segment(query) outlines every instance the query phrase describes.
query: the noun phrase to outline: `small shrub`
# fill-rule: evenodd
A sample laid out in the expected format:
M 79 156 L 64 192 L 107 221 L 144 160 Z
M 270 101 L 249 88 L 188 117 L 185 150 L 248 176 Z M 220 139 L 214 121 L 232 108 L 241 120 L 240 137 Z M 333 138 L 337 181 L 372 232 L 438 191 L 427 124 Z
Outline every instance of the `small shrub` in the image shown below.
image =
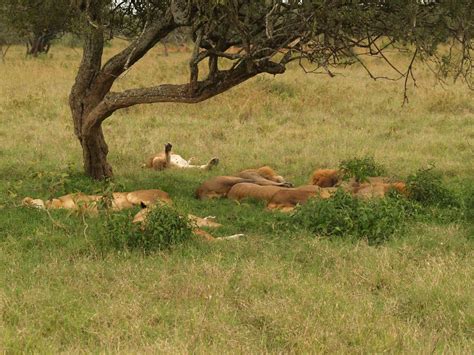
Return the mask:
M 190 239 L 192 235 L 192 226 L 189 220 L 181 215 L 174 209 L 168 206 L 163 206 L 154 207 L 148 215 L 145 224 L 136 224 L 132 223 L 133 217 L 133 213 L 129 212 L 125 214 L 121 213 L 112 213 L 107 216 L 105 223 L 105 230 L 103 234 L 103 238 L 99 241 L 100 247 L 107 249 L 109 247 L 119 250 L 139 250 L 148 253 L 153 251 L 166 249 L 182 243 Z
M 454 207 L 460 207 L 460 203 L 456 195 L 446 187 L 442 180 L 442 177 L 440 173 L 435 171 L 433 167 L 419 169 L 416 173 L 409 176 L 406 182 L 408 191 L 410 198 L 425 206 Z
M 315 234 L 336 237 L 351 237 L 361 239 L 367 239 L 370 244 L 378 244 L 388 239 L 397 232 L 402 232 L 406 226 L 408 221 L 416 212 L 416 206 L 404 198 L 394 193 L 386 198 L 367 200 L 358 199 L 340 189 L 332 198 L 324 200 L 320 199 L 312 199 L 298 209 L 293 216 L 292 221 Z
M 354 158 L 342 161 L 339 167 L 343 174 L 343 178 L 346 179 L 353 177 L 359 182 L 367 181 L 367 177 L 381 176 L 385 174 L 386 170 L 384 166 L 380 164 L 376 163 L 373 157 L 364 157 L 360 158 Z

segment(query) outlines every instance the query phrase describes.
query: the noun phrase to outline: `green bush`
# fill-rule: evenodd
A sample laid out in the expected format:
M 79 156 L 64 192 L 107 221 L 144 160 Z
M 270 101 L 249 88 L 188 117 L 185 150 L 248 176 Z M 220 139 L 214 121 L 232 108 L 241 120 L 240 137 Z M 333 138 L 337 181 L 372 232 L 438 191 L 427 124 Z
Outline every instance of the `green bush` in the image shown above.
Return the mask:
M 134 250 L 139 250 L 146 253 L 169 248 L 182 243 L 190 239 L 192 235 L 192 226 L 189 220 L 181 215 L 175 209 L 164 205 L 153 208 L 148 215 L 145 224 L 136 224 L 132 223 L 133 217 L 133 213 L 112 213 L 108 214 L 105 220 L 103 237 L 98 241 L 101 248 L 106 249 L 110 248 L 129 251 Z
M 358 239 L 367 239 L 370 244 L 378 244 L 388 239 L 393 235 L 404 230 L 410 217 L 414 216 L 417 210 L 417 206 L 404 198 L 394 193 L 385 198 L 364 200 L 351 196 L 340 188 L 331 199 L 311 199 L 304 205 L 297 209 L 293 216 L 292 221 L 307 230 L 318 235 L 337 237 L 352 237 Z
M 406 182 L 407 188 L 410 198 L 425 206 L 452 207 L 460 207 L 460 202 L 457 196 L 452 191 L 447 188 L 443 182 L 441 174 L 433 169 L 433 167 L 419 169 L 416 173 L 409 175 Z
M 363 182 L 367 180 L 368 177 L 382 176 L 382 175 L 386 174 L 386 170 L 384 166 L 380 164 L 376 163 L 373 157 L 364 157 L 360 158 L 354 158 L 342 161 L 339 167 L 343 174 L 343 178 L 346 179 L 353 177 L 359 182 Z

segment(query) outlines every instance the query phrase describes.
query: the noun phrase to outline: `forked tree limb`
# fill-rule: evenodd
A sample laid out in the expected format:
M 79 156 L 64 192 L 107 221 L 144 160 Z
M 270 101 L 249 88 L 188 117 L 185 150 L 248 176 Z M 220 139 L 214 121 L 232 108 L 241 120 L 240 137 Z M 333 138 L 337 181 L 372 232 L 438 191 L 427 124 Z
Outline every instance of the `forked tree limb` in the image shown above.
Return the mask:
M 180 84 L 165 84 L 152 87 L 126 90 L 122 92 L 110 92 L 104 98 L 90 113 L 82 129 L 82 134 L 86 135 L 93 129 L 98 127 L 107 118 L 114 112 L 119 109 L 139 104 L 146 104 L 163 102 L 186 103 L 196 103 L 204 101 L 212 97 L 222 93 L 236 86 L 260 73 L 279 74 L 284 73 L 286 67 L 273 62 L 268 62 L 263 65 L 255 66 L 248 65 L 247 63 L 241 63 L 237 68 L 218 72 L 212 77 L 208 79 L 194 83 Z

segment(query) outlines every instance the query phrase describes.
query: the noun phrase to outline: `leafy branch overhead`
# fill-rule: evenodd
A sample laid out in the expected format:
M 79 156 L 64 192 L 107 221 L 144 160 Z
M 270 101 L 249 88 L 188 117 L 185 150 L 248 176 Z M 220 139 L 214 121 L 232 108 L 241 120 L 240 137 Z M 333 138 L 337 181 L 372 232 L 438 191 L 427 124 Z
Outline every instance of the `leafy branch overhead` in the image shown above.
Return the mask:
M 171 101 L 180 102 L 198 102 L 220 93 L 261 72 L 276 74 L 284 73 L 287 62 L 296 61 L 307 71 L 316 72 L 321 71 L 333 75 L 333 67 L 357 63 L 365 67 L 372 78 L 377 79 L 364 59 L 365 55 L 381 57 L 394 71 L 393 79 L 408 78 L 413 75 L 413 61 L 405 68 L 397 68 L 383 52 L 387 50 L 413 48 L 413 58 L 432 59 L 440 76 L 451 74 L 456 78 L 462 77 L 470 86 L 472 77 L 472 11 L 466 11 L 474 5 L 469 1 L 431 3 L 408 1 L 247 1 L 175 1 L 171 2 L 155 1 L 122 1 L 108 11 L 86 3 L 84 11 L 89 25 L 97 31 L 125 31 L 129 35 L 135 33 L 135 38 L 128 48 L 104 66 L 104 73 L 112 65 L 114 70 L 108 75 L 118 75 L 127 69 L 167 34 L 179 27 L 190 26 L 194 47 L 189 63 L 190 79 L 185 86 L 163 86 L 108 95 L 103 111 L 112 112 L 116 109 L 140 103 Z M 444 51 L 437 53 L 438 45 L 447 43 L 450 47 Z M 204 71 L 199 65 L 204 62 L 207 67 Z M 110 4 L 104 2 L 105 9 L 109 9 Z

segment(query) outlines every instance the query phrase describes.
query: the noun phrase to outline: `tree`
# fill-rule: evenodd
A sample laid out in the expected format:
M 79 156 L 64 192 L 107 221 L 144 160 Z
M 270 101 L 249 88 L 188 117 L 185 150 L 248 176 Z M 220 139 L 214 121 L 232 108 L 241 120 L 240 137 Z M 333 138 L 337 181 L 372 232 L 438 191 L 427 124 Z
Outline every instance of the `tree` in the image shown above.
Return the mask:
M 10 30 L 4 23 L 0 17 L 0 58 L 3 63 L 5 60 L 6 55 L 11 45 L 18 41 L 18 39 L 15 33 Z
M 412 0 L 352 0 L 288 0 L 284 1 L 218 0 L 195 0 L 99 1 L 84 0 L 74 2 L 81 15 L 80 21 L 84 39 L 83 55 L 69 99 L 76 135 L 82 146 L 85 172 L 93 178 L 100 179 L 112 177 L 112 168 L 107 160 L 108 149 L 100 124 L 119 109 L 139 104 L 164 102 L 195 103 L 209 99 L 261 73 L 282 74 L 290 61 L 298 61 L 305 70 L 319 70 L 333 76 L 333 66 L 360 63 L 376 79 L 364 61 L 364 56 L 377 56 L 384 59 L 399 77 L 405 79 L 405 86 L 412 74 L 414 60 L 431 58 L 437 62 L 440 74 L 453 74 L 470 82 L 472 71 L 472 46 L 473 6 L 470 0 L 453 0 L 440 3 Z M 184 27 L 190 28 L 194 45 L 189 62 L 189 81 L 180 85 L 166 83 L 146 88 L 133 88 L 120 92 L 110 92 L 115 80 L 138 61 L 161 40 L 175 30 Z M 104 40 L 118 30 L 134 37 L 129 46 L 102 64 Z M 412 49 L 412 59 L 407 69 L 396 68 L 383 53 L 388 48 Z M 449 43 L 449 50 L 439 47 L 445 43 Z M 207 69 L 202 71 L 202 63 L 207 64 Z
M 164 51 L 164 55 L 167 56 L 169 55 L 168 50 L 168 44 L 173 44 L 171 45 L 183 47 L 187 50 L 186 44 L 190 42 L 191 38 L 190 37 L 190 33 L 183 28 L 180 28 L 175 30 L 160 41 L 163 45 Z
M 50 48 L 51 41 L 61 34 L 67 29 L 71 29 L 71 22 L 74 17 L 74 8 L 69 0 L 2 0 L 3 5 L 0 5 L 0 16 L 10 32 L 14 32 L 26 41 L 27 49 L 27 55 L 31 55 L 36 56 L 41 53 L 47 53 Z

